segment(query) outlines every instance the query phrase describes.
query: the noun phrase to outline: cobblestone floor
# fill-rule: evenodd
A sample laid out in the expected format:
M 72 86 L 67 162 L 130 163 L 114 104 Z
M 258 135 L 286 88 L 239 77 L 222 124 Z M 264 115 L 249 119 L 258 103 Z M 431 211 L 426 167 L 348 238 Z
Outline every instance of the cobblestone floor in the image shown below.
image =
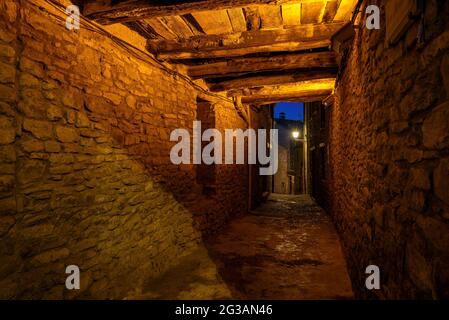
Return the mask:
M 233 221 L 227 230 L 215 238 L 211 243 L 210 252 L 217 264 L 220 273 L 230 289 L 234 297 L 248 299 L 345 299 L 352 298 L 352 291 L 338 237 L 330 219 L 320 207 L 315 204 L 308 196 L 294 196 L 272 195 L 269 200 L 252 214 Z
M 217 236 L 207 241 L 207 250 L 202 248 L 183 259 L 177 267 L 169 271 L 162 277 L 147 284 L 145 294 L 140 298 L 173 299 L 221 299 L 225 298 L 244 299 L 351 299 L 353 295 L 338 237 L 329 217 L 313 200 L 306 196 L 272 195 L 266 203 L 250 214 L 235 220 Z

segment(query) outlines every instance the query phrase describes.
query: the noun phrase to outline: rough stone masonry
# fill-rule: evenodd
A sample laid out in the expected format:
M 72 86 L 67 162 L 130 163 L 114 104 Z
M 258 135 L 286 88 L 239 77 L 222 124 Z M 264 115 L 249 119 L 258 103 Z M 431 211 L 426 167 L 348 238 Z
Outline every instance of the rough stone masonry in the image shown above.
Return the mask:
M 202 246 L 205 237 L 221 228 L 228 220 L 247 211 L 249 203 L 257 203 L 254 190 L 263 190 L 249 166 L 223 165 L 207 169 L 190 165 L 174 166 L 170 161 L 170 132 L 178 127 L 192 130 L 192 122 L 204 116 L 208 124 L 222 130 L 229 128 L 271 127 L 268 108 L 251 114 L 237 99 L 209 91 L 187 76 L 183 67 L 157 61 L 146 50 L 146 39 L 120 24 L 98 28 L 83 20 L 79 31 L 65 29 L 66 14 L 43 0 L 1 0 L 0 5 L 0 298 L 10 299 L 19 298 L 123 298 L 137 295 L 147 279 L 153 279 Z M 212 58 L 226 51 L 263 54 L 249 59 L 242 57 L 223 67 L 224 62 L 200 64 L 193 68 L 198 78 L 231 75 L 251 78 L 256 87 L 246 88 L 246 80 L 231 81 L 245 97 L 246 103 L 271 103 L 290 96 L 298 87 L 290 84 L 298 68 L 315 68 L 318 73 L 304 73 L 299 77 L 333 76 L 338 69 L 333 105 L 329 106 L 329 163 L 328 178 L 321 182 L 327 191 L 323 197 L 341 238 L 355 294 L 360 298 L 449 298 L 449 94 L 449 1 L 428 0 L 424 18 L 425 43 L 416 43 L 420 23 L 412 24 L 404 38 L 395 45 L 387 44 L 385 22 L 380 30 L 356 29 L 354 40 L 337 63 L 334 51 L 279 55 L 270 51 L 273 47 L 289 52 L 291 44 L 317 31 L 323 38 L 310 42 L 326 51 L 331 36 L 345 23 L 339 20 L 331 26 L 300 26 L 263 31 L 263 20 L 252 12 L 249 23 L 242 23 L 244 48 L 224 37 L 192 44 L 208 48 Z M 65 291 L 65 267 L 72 263 L 81 268 L 81 290 Z M 373 263 L 381 269 L 381 290 L 365 291 L 365 268 Z M 334 90 L 333 85 L 304 96 L 311 102 L 325 98 Z M 286 87 L 266 90 L 266 82 L 287 81 Z M 371 0 L 381 8 L 383 22 L 386 0 Z M 231 85 L 228 80 L 215 83 L 215 89 Z M 289 40 L 274 46 L 266 41 Z M 285 76 L 278 73 L 285 69 L 291 72 Z M 332 70 L 317 70 L 326 66 Z
M 331 203 L 329 211 L 334 218 L 343 241 L 354 288 L 358 297 L 373 298 L 449 298 L 449 162 L 449 45 L 449 2 L 431 0 L 427 2 L 425 18 L 426 42 L 421 47 L 416 42 L 419 23 L 415 23 L 397 45 L 389 46 L 385 38 L 385 23 L 380 31 L 372 31 L 364 28 L 358 29 L 353 43 L 349 50 L 349 60 L 337 84 L 335 105 L 330 108 L 330 173 L 329 186 Z M 382 290 L 363 291 L 365 278 L 364 267 L 371 264 L 379 265 L 382 271 Z M 386 1 L 370 1 L 379 6 L 384 14 Z
M 170 163 L 169 153 L 173 143 L 169 141 L 170 132 L 176 128 L 190 128 L 197 115 L 197 96 L 210 100 L 217 116 L 217 128 L 247 128 L 247 123 L 230 100 L 210 96 L 176 71 L 158 63 L 136 57 L 108 35 L 85 27 L 73 33 L 65 28 L 65 15 L 42 1 L 6 1 L 0 3 L 0 242 L 0 298 L 124 298 L 145 280 L 160 274 L 201 242 L 202 236 L 220 228 L 229 218 L 245 211 L 247 206 L 247 168 L 243 166 L 222 166 L 216 174 L 216 195 L 203 197 L 202 187 L 195 179 L 195 166 L 175 166 Z M 65 266 L 77 264 L 83 272 L 81 290 L 65 291 Z M 137 47 L 141 44 L 137 35 L 124 28 L 108 28 L 117 38 L 125 36 Z

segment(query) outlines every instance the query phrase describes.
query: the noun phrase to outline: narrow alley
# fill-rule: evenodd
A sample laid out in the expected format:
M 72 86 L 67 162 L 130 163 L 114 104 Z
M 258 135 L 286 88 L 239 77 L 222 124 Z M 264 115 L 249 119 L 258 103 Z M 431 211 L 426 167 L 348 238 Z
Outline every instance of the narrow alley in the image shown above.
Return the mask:
M 268 201 L 250 214 L 234 220 L 226 230 L 218 235 L 211 243 L 210 253 L 217 265 L 221 275 L 236 299 L 348 299 L 353 297 L 351 285 L 338 236 L 328 215 L 308 196 L 291 196 L 272 194 Z
M 0 300 L 155 300 L 161 306 L 164 299 L 192 299 L 283 300 L 449 300 L 449 44 L 449 0 L 0 0 Z
M 329 217 L 309 196 L 299 196 L 272 194 L 267 202 L 251 213 L 235 220 L 221 232 L 207 241 L 207 250 L 203 248 L 182 259 L 180 263 L 159 278 L 147 283 L 143 293 L 131 298 L 144 299 L 261 299 L 265 300 L 332 299 L 352 299 L 353 295 L 350 281 L 337 234 Z

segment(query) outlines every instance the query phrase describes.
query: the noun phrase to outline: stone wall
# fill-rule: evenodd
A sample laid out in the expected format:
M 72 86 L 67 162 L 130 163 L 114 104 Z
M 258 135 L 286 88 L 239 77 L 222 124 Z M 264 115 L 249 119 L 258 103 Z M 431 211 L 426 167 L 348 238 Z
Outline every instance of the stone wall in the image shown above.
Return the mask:
M 308 153 L 310 174 L 309 176 L 311 187 L 310 192 L 315 199 L 324 209 L 329 210 L 329 156 L 328 152 L 329 148 L 329 107 L 319 102 L 313 102 L 311 103 L 306 103 L 306 111 L 308 126 L 308 144 L 309 148 Z
M 251 193 L 250 198 L 250 208 L 251 210 L 256 208 L 266 200 L 270 192 L 272 192 L 272 175 L 262 176 L 259 174 L 261 166 L 260 164 L 255 164 L 250 166 L 251 180 L 251 185 L 250 189 Z M 273 117 L 274 104 L 257 106 L 248 106 L 248 112 L 250 113 L 249 120 L 250 126 L 253 128 L 268 129 L 272 128 L 274 122 Z
M 418 32 L 418 23 L 413 25 L 399 44 L 389 47 L 385 39 L 385 17 L 382 16 L 381 30 L 370 31 L 363 27 L 357 31 L 347 65 L 337 85 L 335 105 L 331 109 L 330 137 L 331 199 L 331 210 L 342 238 L 355 291 L 358 297 L 379 298 L 449 298 L 449 181 L 449 20 L 449 2 L 429 0 L 425 14 L 426 40 L 424 46 L 418 46 L 415 39 Z M 365 291 L 365 268 L 371 264 L 379 265 L 381 272 L 381 290 Z M 385 1 L 371 1 L 370 4 L 379 4 L 383 13 Z
M 65 14 L 42 1 L 5 1 L 0 3 L 0 236 L 0 298 L 121 298 L 136 293 L 146 279 L 159 275 L 200 242 L 203 235 L 219 228 L 230 216 L 243 212 L 247 206 L 247 178 L 245 166 L 231 166 L 220 169 L 217 191 L 220 201 L 202 202 L 201 189 L 195 178 L 196 171 L 193 165 L 172 166 L 169 158 L 170 150 L 174 143 L 169 141 L 170 131 L 176 128 L 191 128 L 196 115 L 198 93 L 208 96 L 187 78 L 129 47 L 107 33 L 82 22 L 80 31 L 70 31 L 65 28 Z M 247 128 L 230 101 L 211 95 L 218 109 L 227 110 L 218 116 L 221 126 Z M 81 268 L 81 291 L 65 291 L 65 267 L 72 263 Z M 139 48 L 139 38 L 122 27 L 116 33 L 137 41 L 133 43 Z

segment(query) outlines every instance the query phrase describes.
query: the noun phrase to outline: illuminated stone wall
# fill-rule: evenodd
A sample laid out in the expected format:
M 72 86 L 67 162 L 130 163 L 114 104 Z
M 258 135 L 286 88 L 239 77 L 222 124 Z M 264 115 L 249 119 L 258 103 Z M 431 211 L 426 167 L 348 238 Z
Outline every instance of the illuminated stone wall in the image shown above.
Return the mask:
M 400 43 L 389 48 L 385 39 L 385 19 L 382 15 L 381 30 L 368 30 L 362 26 L 357 32 L 350 54 L 348 63 L 337 86 L 335 104 L 331 108 L 330 122 L 331 212 L 336 222 L 343 242 L 354 287 L 359 297 L 380 298 L 448 298 L 449 294 L 449 193 L 449 76 L 449 25 L 446 18 L 449 14 L 449 2 L 427 1 L 427 9 L 425 17 L 427 41 L 423 47 L 417 47 L 418 23 L 414 24 Z M 381 273 L 381 290 L 369 291 L 365 289 L 365 268 L 371 264 L 379 265 Z M 381 4 L 381 11 L 385 12 L 384 1 L 375 1 L 371 4 Z
M 160 274 L 197 245 L 204 234 L 220 228 L 230 216 L 246 210 L 247 195 L 241 191 L 247 187 L 246 166 L 231 166 L 221 175 L 217 188 L 221 201 L 203 204 L 193 165 L 172 165 L 169 158 L 170 150 L 174 143 L 169 141 L 170 133 L 175 128 L 191 128 L 196 115 L 198 88 L 193 87 L 191 81 L 152 61 L 149 56 L 137 57 L 118 42 L 82 23 L 79 31 L 70 31 L 65 28 L 65 14 L 40 1 L 19 2 L 7 0 L 0 3 L 0 260 L 0 298 L 71 298 L 75 296 L 89 298 L 121 298 L 135 293 L 145 280 Z M 245 127 L 231 103 L 217 97 L 211 97 L 226 115 L 219 125 Z M 70 264 L 78 265 L 81 270 L 81 291 L 65 291 L 65 267 Z M 118 27 L 116 34 L 131 39 L 135 46 L 142 47 L 138 36 Z M 37 2 L 43 9 L 33 6 Z

